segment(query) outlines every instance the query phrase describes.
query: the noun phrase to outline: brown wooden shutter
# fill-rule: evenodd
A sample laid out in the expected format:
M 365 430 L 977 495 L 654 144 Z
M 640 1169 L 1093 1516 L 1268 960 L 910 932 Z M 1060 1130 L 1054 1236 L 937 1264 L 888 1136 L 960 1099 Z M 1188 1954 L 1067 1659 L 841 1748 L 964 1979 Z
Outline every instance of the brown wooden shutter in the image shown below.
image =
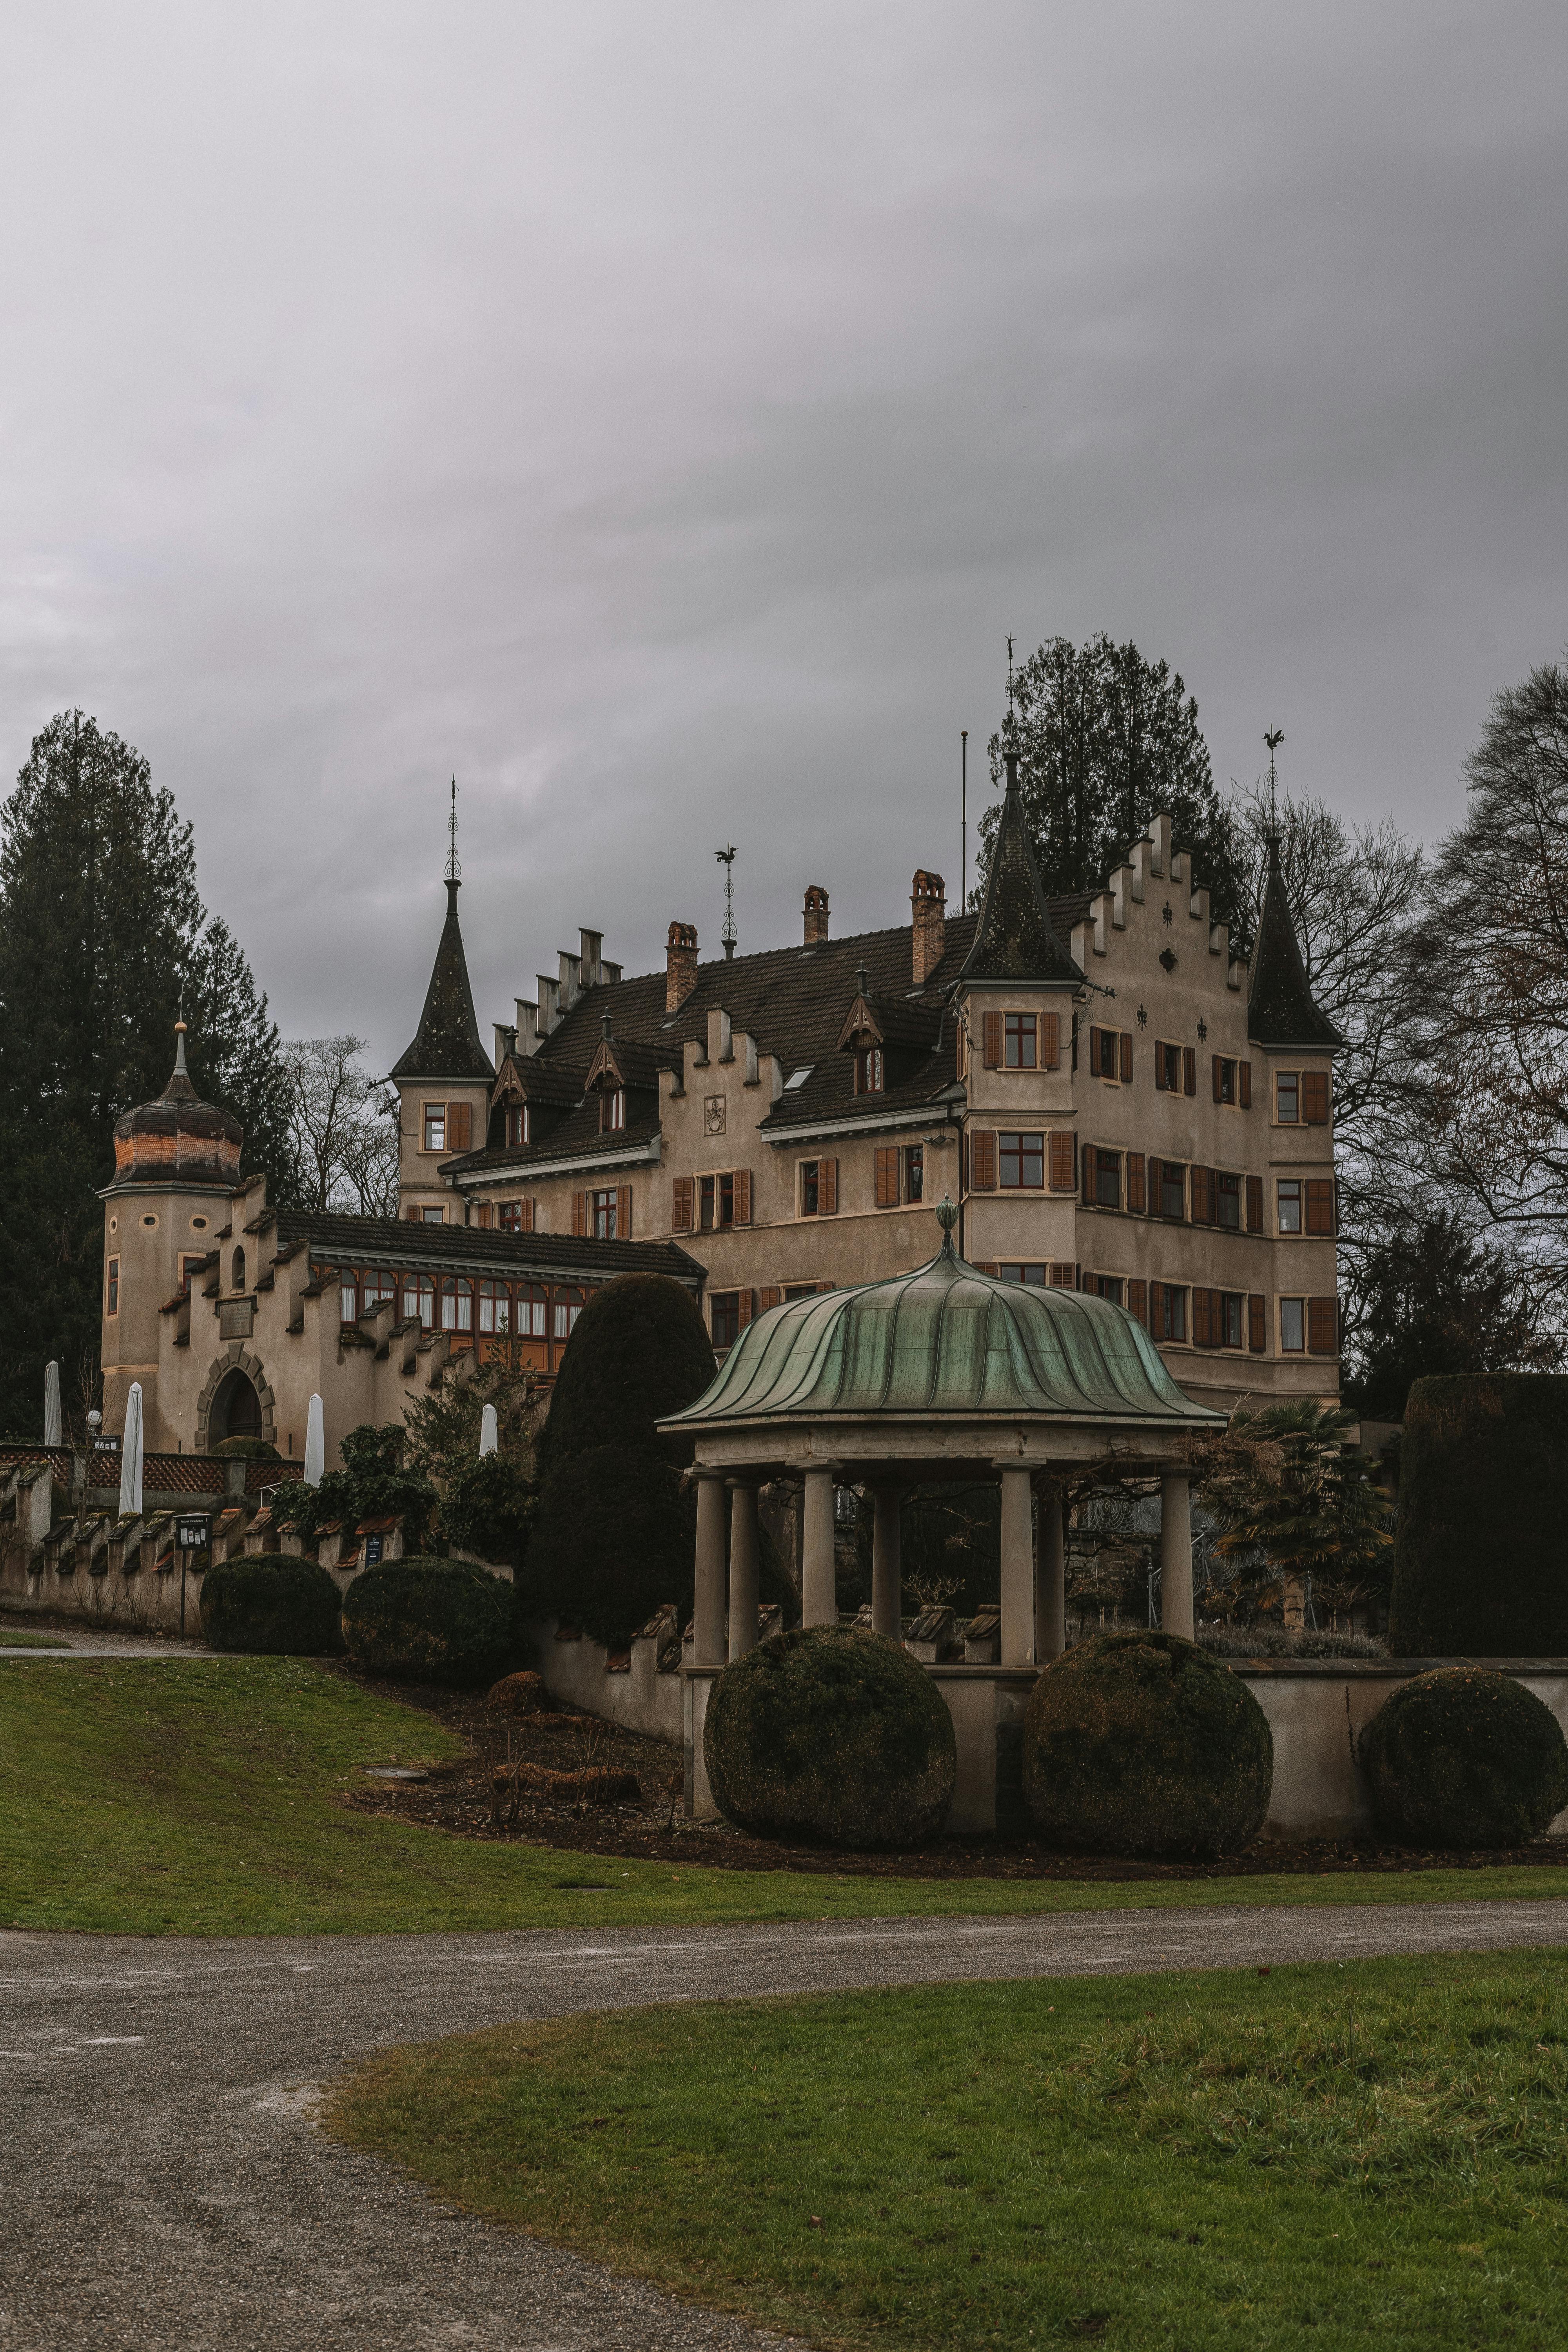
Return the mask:
M 1305 1184 L 1306 1202 L 1304 1230 L 1307 1234 L 1320 1237 L 1331 1235 L 1334 1231 L 1334 1186 L 1331 1179 L 1309 1179 Z
M 761 1287 L 758 1296 L 758 1315 L 764 1315 L 779 1305 L 783 1299 L 781 1287 L 769 1286 Z
M 1072 1192 L 1075 1184 L 1074 1152 L 1074 1137 L 1069 1131 L 1053 1131 L 1048 1138 L 1048 1173 L 1049 1188 L 1055 1192 Z
M 1147 1285 L 1142 1279 L 1130 1279 L 1127 1286 L 1127 1304 L 1129 1311 L 1141 1322 L 1145 1320 L 1148 1309 Z
M 825 1159 L 818 1161 L 818 1213 L 824 1215 L 837 1213 L 838 1206 L 838 1162 L 837 1158 Z
M 1222 1067 L 1221 1057 L 1215 1054 L 1212 1058 L 1213 1099 L 1217 1104 L 1222 1101 Z
M 1119 1058 L 1120 1076 L 1122 1083 L 1131 1083 L 1133 1076 L 1132 1047 L 1131 1033 L 1121 1033 L 1119 1044 Z
M 1053 1011 L 1039 1015 L 1040 1063 L 1042 1069 L 1057 1069 L 1060 1060 L 1059 1026 L 1059 1015 Z
M 1165 1049 L 1163 1044 L 1156 1040 L 1154 1050 L 1154 1067 L 1156 1090 L 1167 1090 Z
M 1251 1353 L 1264 1353 L 1267 1347 L 1267 1303 L 1263 1295 L 1250 1294 L 1247 1300 L 1248 1320 L 1248 1344 Z
M 898 1147 L 879 1147 L 875 1152 L 874 1203 L 878 1208 L 898 1205 L 900 1194 L 900 1152 Z
M 531 1234 L 536 1229 L 536 1198 L 530 1197 L 519 1202 L 519 1230 Z
M 733 1172 L 733 1222 L 737 1226 L 751 1225 L 752 1219 L 752 1181 L 751 1169 L 740 1169 Z
M 1194 1224 L 1206 1224 L 1213 1221 L 1213 1171 L 1195 1164 L 1190 1170 L 1191 1197 L 1191 1220 Z
M 1263 1230 L 1263 1181 L 1259 1176 L 1248 1175 L 1246 1180 L 1246 1214 L 1247 1231 L 1250 1234 L 1261 1234 Z
M 672 1230 L 677 1233 L 689 1233 L 695 1228 L 695 1178 L 687 1176 L 674 1178 L 672 1191 Z
M 1302 1072 L 1300 1077 L 1301 1117 L 1305 1124 L 1327 1124 L 1330 1114 L 1330 1079 L 1327 1072 Z
M 1338 1302 L 1335 1297 L 1311 1297 L 1307 1301 L 1308 1316 L 1308 1349 L 1310 1354 L 1333 1357 L 1338 1351 Z
M 1215 1294 L 1210 1289 L 1194 1286 L 1192 1293 L 1193 1338 L 1194 1346 L 1206 1347 L 1212 1344 L 1212 1308 Z
M 1078 1278 L 1078 1268 L 1076 1263 L 1053 1262 L 1048 1268 L 1051 1286 L 1076 1288 Z
M 988 1191 L 996 1189 L 996 1138 L 994 1130 L 976 1129 L 970 1130 L 970 1186 L 972 1191 Z
M 1089 1032 L 1089 1074 L 1098 1076 L 1101 1074 L 1102 1059 L 1100 1041 L 1103 1033 L 1100 1027 L 1091 1025 Z
M 1081 1198 L 1086 1204 L 1090 1203 L 1095 1197 L 1095 1183 L 1096 1147 L 1086 1143 L 1081 1149 Z
M 494 1223 L 494 1209 L 491 1203 L 482 1203 L 479 1205 L 477 1222 L 480 1229 L 492 1229 Z
M 1002 1066 L 1004 1056 L 1004 1020 L 1001 1012 L 988 1011 L 983 1014 L 983 1066 L 987 1068 L 996 1068 Z
M 1196 1065 L 1195 1049 L 1190 1046 L 1183 1048 L 1184 1091 L 1187 1097 L 1194 1097 L 1196 1092 Z
M 572 1231 L 574 1237 L 584 1237 L 587 1229 L 587 1207 L 588 1196 L 585 1191 L 576 1191 L 573 1192 Z
M 825 1278 L 817 1281 L 816 1287 L 818 1294 L 830 1293 L 835 1289 L 836 1286 L 832 1280 Z
M 1247 1109 L 1251 1108 L 1251 1069 L 1249 1061 L 1244 1060 L 1238 1064 L 1238 1097 L 1241 1108 Z
M 633 1189 L 629 1184 L 617 1187 L 616 1237 L 622 1240 L 631 1240 L 633 1233 Z
M 976 1270 L 994 1279 L 999 1278 L 999 1262 L 976 1262 Z
M 753 1292 L 749 1288 L 742 1288 L 736 1295 L 738 1328 L 743 1330 L 749 1326 L 753 1318 Z
M 1145 1214 L 1147 1204 L 1145 1158 L 1142 1152 L 1129 1152 L 1127 1156 L 1127 1205 L 1131 1213 Z
M 1162 1335 L 1163 1286 L 1160 1282 L 1152 1280 L 1148 1285 L 1147 1298 L 1147 1318 L 1150 1333 L 1157 1339 Z

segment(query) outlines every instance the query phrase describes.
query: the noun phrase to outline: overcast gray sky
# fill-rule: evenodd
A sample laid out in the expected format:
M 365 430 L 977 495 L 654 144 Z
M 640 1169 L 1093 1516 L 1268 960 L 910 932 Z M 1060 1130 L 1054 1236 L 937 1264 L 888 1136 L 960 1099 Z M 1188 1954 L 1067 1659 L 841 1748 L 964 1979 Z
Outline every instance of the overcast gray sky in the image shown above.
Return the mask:
M 78 704 L 140 746 L 195 824 L 204 894 L 234 925 L 289 1034 L 358 1028 L 384 1064 L 412 1034 L 439 925 L 447 777 L 458 774 L 468 949 L 485 1032 L 587 921 L 630 970 L 657 964 L 669 919 L 693 919 L 716 952 L 722 894 L 713 847 L 732 838 L 742 947 L 796 937 L 803 886 L 826 884 L 837 932 L 903 919 L 917 863 L 957 876 L 958 731 L 971 730 L 973 782 L 1002 700 L 1005 643 L 1108 630 L 1172 661 L 1196 694 L 1218 777 L 1253 778 L 1275 724 L 1289 785 L 1435 839 L 1462 805 L 1461 763 L 1493 693 L 1568 638 L 1568 9 L 1551 5 L 104 5 L 21 0 L 0 40 L 0 777 L 54 709 Z

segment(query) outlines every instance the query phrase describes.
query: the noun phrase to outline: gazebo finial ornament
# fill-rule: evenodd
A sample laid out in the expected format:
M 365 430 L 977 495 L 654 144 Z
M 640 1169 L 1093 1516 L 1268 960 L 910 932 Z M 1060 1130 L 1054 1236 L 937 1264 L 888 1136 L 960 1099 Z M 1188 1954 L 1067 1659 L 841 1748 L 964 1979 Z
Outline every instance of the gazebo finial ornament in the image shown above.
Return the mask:
M 936 1217 L 942 1233 L 942 1255 L 945 1257 L 954 1257 L 956 1254 L 952 1237 L 960 1213 L 949 1195 L 945 1194 L 936 1210 Z

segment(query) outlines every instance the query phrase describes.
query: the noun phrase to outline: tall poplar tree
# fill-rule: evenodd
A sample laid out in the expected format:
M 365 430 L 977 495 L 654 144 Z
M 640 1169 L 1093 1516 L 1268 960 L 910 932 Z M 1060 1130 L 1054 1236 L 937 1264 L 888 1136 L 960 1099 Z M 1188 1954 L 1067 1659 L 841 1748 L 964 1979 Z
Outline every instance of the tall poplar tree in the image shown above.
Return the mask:
M 96 1195 L 113 1172 L 113 1123 L 124 1110 L 161 1092 L 173 1065 L 174 1026 L 184 995 L 191 1073 L 198 1092 L 232 1111 L 246 1128 L 246 1165 L 265 1167 L 286 1199 L 289 1192 L 288 1088 L 278 1033 L 242 951 L 223 922 L 206 918 L 197 887 L 192 830 L 137 751 L 77 710 L 56 717 L 36 739 L 0 818 L 0 1434 L 28 1438 L 39 1433 L 44 1361 L 58 1357 L 68 1410 L 84 1400 L 97 1375 L 103 1207 Z

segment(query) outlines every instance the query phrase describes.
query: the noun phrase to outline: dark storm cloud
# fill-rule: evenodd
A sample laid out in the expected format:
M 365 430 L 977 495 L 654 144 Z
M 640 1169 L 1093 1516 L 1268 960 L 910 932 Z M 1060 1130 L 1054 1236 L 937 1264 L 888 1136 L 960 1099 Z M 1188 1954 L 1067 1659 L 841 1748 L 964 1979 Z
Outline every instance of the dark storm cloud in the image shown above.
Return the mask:
M 465 921 L 484 1022 L 590 921 L 631 969 L 656 962 L 672 915 L 718 934 L 717 844 L 732 837 L 743 941 L 792 936 L 806 881 L 827 883 L 838 929 L 898 919 L 916 863 L 957 876 L 957 730 L 971 729 L 973 783 L 998 710 L 1003 641 L 1108 628 L 1176 663 L 1195 692 L 1219 774 L 1255 775 L 1264 726 L 1283 724 L 1289 782 L 1430 837 L 1452 819 L 1488 695 L 1568 636 L 1563 449 L 1568 28 L 1558 7 L 903 6 L 49 10 L 9 29 L 0 57 L 0 677 L 6 772 L 52 709 L 78 702 L 140 744 L 195 820 L 206 896 L 237 927 L 290 1031 L 356 1025 L 389 1057 L 412 1031 L 437 926 L 446 776 L 462 785 Z

